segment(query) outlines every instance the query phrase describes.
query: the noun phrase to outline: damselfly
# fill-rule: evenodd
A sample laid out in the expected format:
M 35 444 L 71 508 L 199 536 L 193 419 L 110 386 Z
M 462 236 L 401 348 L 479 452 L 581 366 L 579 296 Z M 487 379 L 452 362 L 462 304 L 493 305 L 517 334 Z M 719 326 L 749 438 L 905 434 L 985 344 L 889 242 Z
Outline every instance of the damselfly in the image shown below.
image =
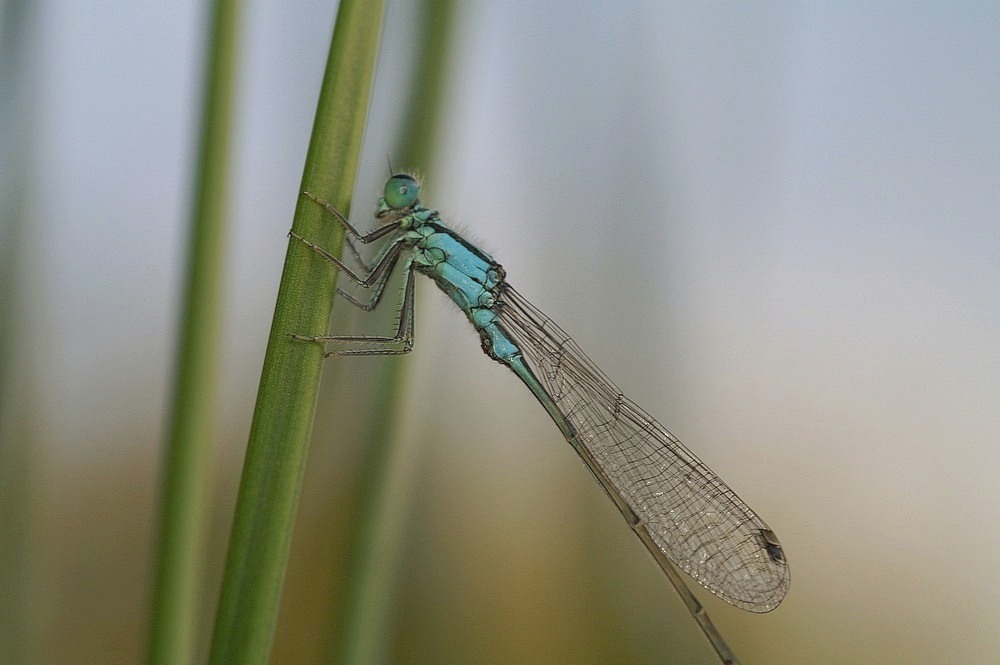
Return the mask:
M 681 580 L 671 563 L 721 599 L 748 611 L 761 613 L 773 610 L 785 596 L 791 579 L 784 551 L 772 530 L 712 471 L 665 428 L 621 392 L 567 334 L 507 283 L 503 266 L 443 222 L 438 212 L 420 204 L 420 183 L 411 175 L 399 174 L 389 178 L 375 214 L 381 225 L 362 235 L 332 206 L 307 193 L 347 229 L 346 244 L 362 268 L 356 270 L 328 251 L 294 233 L 290 234 L 340 269 L 369 294 L 365 299 L 340 291 L 354 306 L 372 311 L 381 302 L 391 275 L 403 271 L 403 300 L 394 336 L 292 336 L 296 339 L 327 344 L 327 355 L 378 355 L 407 353 L 413 344 L 414 272 L 428 276 L 462 309 L 479 335 L 486 355 L 513 370 L 542 405 L 677 589 L 724 662 L 737 662 L 700 605 Z M 365 243 L 383 242 L 373 261 L 365 263 L 355 242 Z

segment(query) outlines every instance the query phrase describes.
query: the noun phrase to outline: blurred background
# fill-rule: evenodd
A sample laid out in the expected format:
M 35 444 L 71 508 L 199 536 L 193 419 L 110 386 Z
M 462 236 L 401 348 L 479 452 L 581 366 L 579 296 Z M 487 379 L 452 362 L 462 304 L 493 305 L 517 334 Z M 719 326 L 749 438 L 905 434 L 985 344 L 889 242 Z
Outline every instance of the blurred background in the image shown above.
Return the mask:
M 459 2 L 446 48 L 447 70 L 434 163 L 394 164 L 425 176 L 425 198 L 504 264 L 511 283 L 568 331 L 618 385 L 677 435 L 758 511 L 780 537 L 792 567 L 792 591 L 773 614 L 754 616 L 698 591 L 719 629 L 745 663 L 992 663 L 1000 647 L 1000 445 L 1000 40 L 1000 5 L 993 3 L 549 3 Z M 174 356 L 203 62 L 203 3 L 5 2 L 0 14 L 2 362 L 2 645 L 4 662 L 121 663 L 142 661 L 151 594 L 158 476 Z M 392 663 L 713 663 L 718 661 L 654 563 L 522 384 L 486 357 L 462 315 L 429 283 L 419 284 L 415 351 L 406 358 L 331 360 L 322 392 L 273 656 L 275 663 L 322 662 L 339 617 L 334 600 L 344 583 L 364 422 L 350 419 L 380 363 L 403 363 L 404 392 L 394 431 L 404 505 L 385 656 Z M 250 2 L 244 15 L 227 266 L 221 392 L 202 642 L 207 650 L 232 511 L 268 330 L 335 13 L 334 2 Z M 363 228 L 386 176 L 418 45 L 438 36 L 419 21 L 420 3 L 390 2 L 353 218 Z

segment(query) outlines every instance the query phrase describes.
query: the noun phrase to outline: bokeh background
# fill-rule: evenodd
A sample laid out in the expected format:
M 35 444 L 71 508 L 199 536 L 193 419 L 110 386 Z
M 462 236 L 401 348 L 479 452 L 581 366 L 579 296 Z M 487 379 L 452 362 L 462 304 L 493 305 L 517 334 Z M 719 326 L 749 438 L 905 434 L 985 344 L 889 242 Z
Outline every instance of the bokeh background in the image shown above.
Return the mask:
M 1000 648 L 1000 296 L 1000 5 L 994 2 L 880 3 L 468 2 L 457 5 L 447 80 L 435 163 L 406 165 L 426 175 L 426 198 L 503 262 L 512 283 L 564 327 L 623 390 L 677 434 L 769 522 L 789 554 L 793 583 L 787 600 L 769 616 L 750 615 L 700 593 L 716 624 L 745 663 L 993 663 Z M 142 660 L 150 599 L 158 474 L 175 343 L 200 89 L 205 7 L 199 2 L 128 3 L 55 1 L 3 4 L 2 259 L 5 263 L 3 399 L 3 650 L 23 663 L 124 663 Z M 420 284 L 415 352 L 403 359 L 331 361 L 312 447 L 274 653 L 275 663 L 320 662 L 338 618 L 331 600 L 342 586 L 359 452 L 352 420 L 373 363 L 405 362 L 405 391 L 396 431 L 407 497 L 387 653 L 393 663 L 714 663 L 715 657 L 655 565 L 521 384 L 482 354 L 475 333 L 432 284 Z M 244 23 L 224 318 L 223 365 L 203 643 L 207 644 L 253 401 L 335 11 L 334 2 L 250 2 Z M 389 6 L 354 217 L 362 227 L 383 180 L 419 39 L 418 3 L 394 2 Z

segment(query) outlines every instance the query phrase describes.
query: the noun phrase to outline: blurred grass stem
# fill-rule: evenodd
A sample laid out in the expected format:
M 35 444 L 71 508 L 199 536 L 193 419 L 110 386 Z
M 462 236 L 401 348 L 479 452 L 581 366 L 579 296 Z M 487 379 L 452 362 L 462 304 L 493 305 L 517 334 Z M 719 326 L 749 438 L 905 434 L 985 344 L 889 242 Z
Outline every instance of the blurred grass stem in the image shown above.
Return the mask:
M 218 367 L 219 317 L 224 260 L 226 203 L 228 193 L 230 148 L 240 5 L 239 0 L 216 0 L 211 6 L 208 30 L 200 135 L 189 232 L 188 253 L 169 430 L 162 473 L 158 555 L 148 650 L 149 662 L 158 665 L 194 663 L 201 601 L 198 591 L 202 583 L 206 519 L 211 474 Z
M 362 510 L 355 520 L 344 590 L 339 611 L 339 623 L 331 632 L 331 663 L 385 663 L 392 633 L 392 610 L 411 503 L 418 452 L 413 444 L 407 447 L 395 436 L 407 363 L 393 359 L 380 365 L 374 400 L 368 418 L 362 450 L 361 474 L 356 503 Z M 433 161 L 455 12 L 454 0 L 429 0 L 423 4 L 420 24 L 413 28 L 421 36 L 415 69 L 403 117 L 404 121 L 393 156 L 404 168 L 429 167 Z

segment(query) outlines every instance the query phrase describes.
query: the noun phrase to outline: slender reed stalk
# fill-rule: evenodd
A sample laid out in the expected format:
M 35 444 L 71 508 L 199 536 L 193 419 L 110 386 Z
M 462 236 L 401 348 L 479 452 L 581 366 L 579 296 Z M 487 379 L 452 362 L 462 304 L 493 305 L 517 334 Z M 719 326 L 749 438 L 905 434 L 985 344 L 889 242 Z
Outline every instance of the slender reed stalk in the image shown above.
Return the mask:
M 395 359 L 381 364 L 375 390 L 376 397 L 366 425 L 365 440 L 362 445 L 361 475 L 355 503 L 364 511 L 355 516 L 345 589 L 340 600 L 339 623 L 331 632 L 330 663 L 384 663 L 390 644 L 386 637 L 392 635 L 392 606 L 413 486 L 413 450 L 405 451 L 395 435 L 405 377 L 405 363 Z M 426 167 L 432 163 L 445 80 L 455 7 L 453 0 L 428 0 L 424 5 L 418 29 L 420 49 L 415 58 L 417 62 L 394 160 L 407 167 Z
M 324 335 L 327 331 L 336 284 L 336 272 L 300 242 L 290 242 L 280 286 L 240 485 L 209 662 L 217 665 L 267 663 L 269 656 L 311 429 L 323 359 L 322 346 L 293 341 L 290 334 Z M 382 0 L 343 0 L 340 4 L 301 186 L 347 213 L 356 175 L 375 64 L 383 9 Z M 343 231 L 322 217 L 320 207 L 300 196 L 292 228 L 337 253 L 342 245 Z
M 221 295 L 233 93 L 237 51 L 240 4 L 239 0 L 216 0 L 211 8 L 198 161 L 192 205 L 189 243 L 181 325 L 168 438 L 165 452 L 159 524 L 159 544 L 148 651 L 149 662 L 155 665 L 194 663 L 201 601 L 198 592 L 203 579 L 204 545 L 214 431 L 220 299 Z
M 38 261 L 33 261 L 30 248 L 31 204 L 30 184 L 36 173 L 32 151 L 37 123 L 37 87 L 31 84 L 37 73 L 32 66 L 31 52 L 39 40 L 39 8 L 29 0 L 0 0 L 0 663 L 31 662 L 38 659 L 36 649 L 39 621 L 40 594 L 32 591 L 40 578 L 37 560 L 40 505 L 38 419 L 38 373 L 30 369 L 30 303 L 38 282 Z

